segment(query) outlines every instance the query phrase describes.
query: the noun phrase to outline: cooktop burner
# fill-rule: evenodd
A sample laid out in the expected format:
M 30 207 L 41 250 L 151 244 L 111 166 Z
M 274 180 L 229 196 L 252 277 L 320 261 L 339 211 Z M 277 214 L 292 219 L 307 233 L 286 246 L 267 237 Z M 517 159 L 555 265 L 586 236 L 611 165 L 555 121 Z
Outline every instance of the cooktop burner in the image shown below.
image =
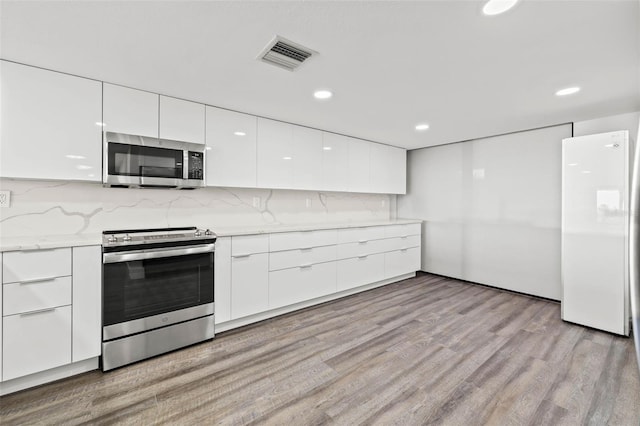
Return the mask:
M 216 235 L 208 229 L 204 230 L 196 227 L 184 227 L 182 228 L 171 228 L 124 230 L 111 230 L 103 232 L 103 246 L 133 245 L 176 241 L 187 241 L 215 239 Z

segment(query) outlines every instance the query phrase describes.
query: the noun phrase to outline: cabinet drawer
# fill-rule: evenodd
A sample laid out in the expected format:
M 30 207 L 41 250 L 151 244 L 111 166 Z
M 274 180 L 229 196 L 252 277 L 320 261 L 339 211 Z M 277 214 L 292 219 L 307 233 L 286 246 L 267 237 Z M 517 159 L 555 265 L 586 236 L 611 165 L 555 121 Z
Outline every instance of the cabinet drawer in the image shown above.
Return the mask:
M 270 235 L 270 252 L 278 251 L 322 246 L 333 245 L 337 242 L 337 229 L 331 229 L 329 230 L 307 231 L 297 232 L 275 233 Z
M 385 252 L 393 249 L 391 245 L 392 241 L 389 239 L 381 239 L 379 240 L 374 240 L 359 242 L 340 244 L 337 247 L 337 259 L 342 259 L 351 258 Z
M 388 252 L 384 254 L 385 278 L 390 278 L 420 270 L 421 260 L 421 252 L 420 247 L 416 247 L 408 249 Z
M 334 245 L 300 249 L 275 252 L 270 253 L 269 258 L 269 266 L 270 270 L 277 270 L 296 267 L 325 262 L 334 261 L 336 260 L 336 246 Z
M 384 254 L 375 254 L 357 258 L 345 259 L 337 262 L 337 287 L 338 291 L 345 290 L 383 280 L 384 278 Z
M 252 254 L 231 259 L 231 318 L 234 319 L 262 312 L 268 310 L 268 253 L 262 253 L 258 254 Z
M 349 228 L 343 229 L 338 229 L 338 243 L 344 243 L 365 241 L 385 238 L 385 226 L 372 226 L 370 227 Z
M 61 248 L 59 249 L 10 252 L 4 253 L 2 266 L 3 270 L 3 283 L 17 282 L 38 279 L 52 278 L 71 275 L 71 248 Z
M 399 250 L 416 247 L 419 247 L 421 244 L 421 235 L 411 235 L 409 236 L 390 238 L 387 239 L 389 250 L 387 251 Z
M 260 235 L 252 235 L 232 237 L 232 257 L 240 257 L 248 254 L 259 253 L 264 253 L 269 251 L 269 234 L 262 234 Z
M 269 277 L 269 308 L 272 309 L 323 296 L 336 292 L 336 262 L 325 263 L 270 272 Z
M 48 280 L 29 283 L 12 283 L 3 285 L 3 316 L 12 315 L 61 306 L 70 305 L 72 296 L 71 287 L 71 277 L 60 277 Z
M 416 223 L 414 224 L 391 225 L 385 227 L 385 233 L 386 237 L 401 237 L 413 235 L 421 235 L 421 223 Z
M 47 311 L 13 315 L 3 318 L 3 380 L 8 380 L 67 364 L 71 362 L 71 305 L 52 309 Z

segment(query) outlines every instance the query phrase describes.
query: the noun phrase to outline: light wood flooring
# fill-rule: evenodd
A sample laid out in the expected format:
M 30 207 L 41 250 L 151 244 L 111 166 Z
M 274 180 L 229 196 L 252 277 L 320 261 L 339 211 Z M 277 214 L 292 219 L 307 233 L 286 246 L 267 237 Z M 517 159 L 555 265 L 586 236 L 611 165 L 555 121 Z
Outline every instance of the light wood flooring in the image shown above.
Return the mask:
M 560 321 L 560 304 L 423 273 L 417 277 L 218 335 L 214 340 L 103 374 L 97 371 L 0 398 L 0 424 L 179 424 L 356 425 L 360 424 L 399 425 L 443 424 L 448 425 L 639 425 L 640 415 L 640 381 L 631 340 Z

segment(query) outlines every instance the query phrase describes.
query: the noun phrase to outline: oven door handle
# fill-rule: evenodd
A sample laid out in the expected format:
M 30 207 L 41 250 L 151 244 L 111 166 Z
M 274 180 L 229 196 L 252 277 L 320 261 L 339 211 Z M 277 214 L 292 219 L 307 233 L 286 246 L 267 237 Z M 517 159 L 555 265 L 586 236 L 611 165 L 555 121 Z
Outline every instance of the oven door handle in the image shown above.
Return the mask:
M 125 252 L 103 253 L 103 263 L 118 263 L 132 261 L 161 258 L 172 257 L 213 252 L 216 244 L 207 244 L 205 245 L 187 246 L 176 248 L 166 248 L 158 249 L 138 250 Z

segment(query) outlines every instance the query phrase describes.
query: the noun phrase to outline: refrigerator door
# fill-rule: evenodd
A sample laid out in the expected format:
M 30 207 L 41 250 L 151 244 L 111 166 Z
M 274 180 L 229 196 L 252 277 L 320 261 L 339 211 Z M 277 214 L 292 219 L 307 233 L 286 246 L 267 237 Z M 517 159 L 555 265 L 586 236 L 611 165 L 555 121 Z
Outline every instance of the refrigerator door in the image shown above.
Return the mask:
M 627 130 L 572 138 L 563 140 L 562 225 L 562 316 L 564 320 L 623 335 L 629 335 L 628 283 L 629 181 L 629 147 Z
M 629 249 L 630 283 L 631 315 L 631 319 L 636 351 L 636 358 L 640 370 L 640 149 L 636 146 L 634 157 L 631 187 L 630 216 L 630 245 Z

